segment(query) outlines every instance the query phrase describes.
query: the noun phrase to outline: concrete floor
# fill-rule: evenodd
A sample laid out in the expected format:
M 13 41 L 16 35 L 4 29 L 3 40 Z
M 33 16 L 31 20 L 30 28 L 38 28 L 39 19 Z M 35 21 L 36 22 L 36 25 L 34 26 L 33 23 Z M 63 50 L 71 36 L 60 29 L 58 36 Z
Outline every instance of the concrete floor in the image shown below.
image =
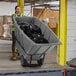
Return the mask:
M 56 59 L 56 48 L 55 48 L 50 52 L 47 53 L 45 59 L 43 66 L 39 67 L 33 67 L 35 68 L 31 67 L 32 68 L 28 67 L 22 67 L 20 61 L 21 60 L 14 61 L 10 60 L 11 56 L 11 46 L 12 42 L 10 41 L 0 40 L 0 72 L 25 72 L 32 71 L 36 71 L 40 70 L 38 71 L 43 70 L 60 70 L 64 68 L 62 67 L 58 65 L 57 66 Z M 68 68 L 72 69 L 69 67 L 68 67 Z M 65 68 L 66 68 L 66 67 L 65 66 Z

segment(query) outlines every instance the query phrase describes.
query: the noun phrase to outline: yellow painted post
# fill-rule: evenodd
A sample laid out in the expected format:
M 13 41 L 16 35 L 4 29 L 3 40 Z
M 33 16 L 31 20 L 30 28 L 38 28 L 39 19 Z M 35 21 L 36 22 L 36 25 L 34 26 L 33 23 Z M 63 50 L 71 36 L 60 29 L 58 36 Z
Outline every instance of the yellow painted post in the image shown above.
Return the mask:
M 24 14 L 24 0 L 20 0 L 20 1 L 21 13 Z
M 20 0 L 17 0 L 17 5 L 20 6 Z
M 60 19 L 59 23 L 60 27 L 60 41 L 62 42 L 62 46 L 61 44 L 59 48 L 60 52 L 59 51 L 60 54 L 60 62 L 59 60 L 60 65 L 61 65 L 65 66 L 66 64 L 66 57 L 67 43 L 67 0 L 60 0 Z

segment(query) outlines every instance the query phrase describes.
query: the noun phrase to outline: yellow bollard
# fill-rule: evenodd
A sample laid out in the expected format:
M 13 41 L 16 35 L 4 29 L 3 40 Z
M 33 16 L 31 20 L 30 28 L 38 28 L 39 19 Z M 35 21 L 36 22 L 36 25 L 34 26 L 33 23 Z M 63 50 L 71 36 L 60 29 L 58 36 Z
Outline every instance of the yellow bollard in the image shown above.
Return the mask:
M 20 0 L 20 1 L 21 13 L 24 14 L 24 0 Z
M 20 0 L 17 0 L 17 5 L 20 6 Z
M 58 37 L 59 37 L 61 42 L 62 42 L 62 45 L 58 46 L 57 49 L 57 61 L 60 65 L 65 66 L 66 64 L 66 57 L 67 43 L 67 0 L 60 0 L 60 19 L 57 31 Z M 60 57 L 60 58 L 59 59 L 59 57 Z

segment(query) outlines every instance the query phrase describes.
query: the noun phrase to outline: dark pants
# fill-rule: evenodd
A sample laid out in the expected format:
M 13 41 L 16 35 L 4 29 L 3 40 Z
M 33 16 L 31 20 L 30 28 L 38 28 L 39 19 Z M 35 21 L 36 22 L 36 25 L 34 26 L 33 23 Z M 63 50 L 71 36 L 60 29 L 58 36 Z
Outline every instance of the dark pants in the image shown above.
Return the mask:
M 16 32 L 12 31 L 12 53 L 15 53 L 15 44 L 16 42 L 15 37 L 15 33 Z

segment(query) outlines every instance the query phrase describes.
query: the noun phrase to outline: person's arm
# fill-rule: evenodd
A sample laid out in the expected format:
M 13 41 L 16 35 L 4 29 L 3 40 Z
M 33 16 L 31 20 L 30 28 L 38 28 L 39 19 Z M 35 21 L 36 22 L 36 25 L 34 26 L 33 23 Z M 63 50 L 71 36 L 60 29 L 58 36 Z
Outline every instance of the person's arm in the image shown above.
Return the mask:
M 14 17 L 14 13 L 12 16 L 12 24 L 14 22 L 13 17 Z
M 14 13 L 12 16 L 12 31 L 15 31 L 14 20 L 13 21 Z

